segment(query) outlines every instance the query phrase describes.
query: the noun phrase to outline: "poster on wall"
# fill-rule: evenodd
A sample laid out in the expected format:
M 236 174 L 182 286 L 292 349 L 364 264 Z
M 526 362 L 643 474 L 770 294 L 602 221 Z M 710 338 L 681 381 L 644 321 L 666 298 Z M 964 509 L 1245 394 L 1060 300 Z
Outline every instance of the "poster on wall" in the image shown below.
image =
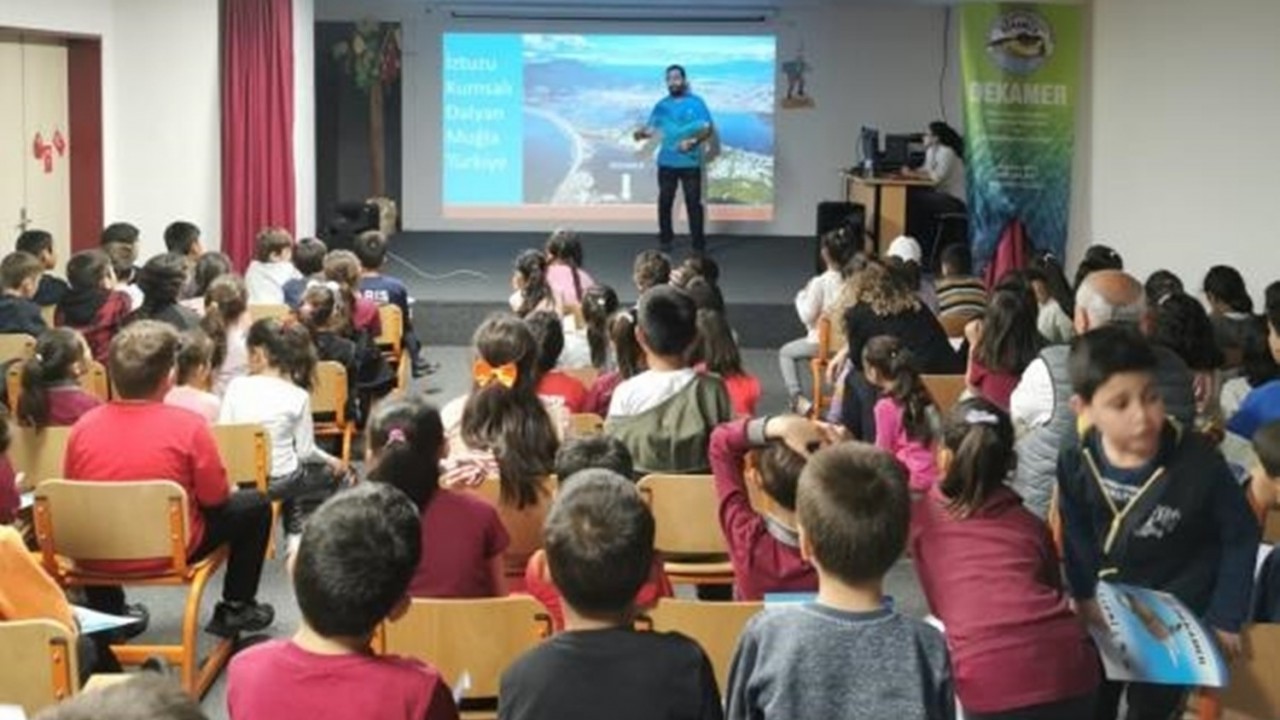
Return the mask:
M 991 258 L 1003 232 L 1015 221 L 1021 222 L 1031 243 L 1039 250 L 1047 250 L 1062 258 L 1066 249 L 1074 148 L 1076 95 L 1080 84 L 1081 12 L 1080 6 L 1007 3 L 980 3 L 962 5 L 961 55 L 966 127 L 966 153 L 970 228 L 975 259 L 981 264 Z

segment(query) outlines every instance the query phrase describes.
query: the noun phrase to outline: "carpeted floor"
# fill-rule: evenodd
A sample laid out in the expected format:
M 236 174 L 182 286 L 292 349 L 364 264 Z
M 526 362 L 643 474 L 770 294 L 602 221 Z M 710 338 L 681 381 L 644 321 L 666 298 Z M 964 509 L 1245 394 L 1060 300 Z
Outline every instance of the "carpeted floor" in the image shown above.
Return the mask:
M 437 347 L 428 349 L 429 359 L 440 363 L 441 371 L 416 383 L 416 388 L 440 405 L 465 391 L 468 384 L 469 350 L 462 347 Z M 171 642 L 178 637 L 184 596 L 180 591 L 160 588 L 130 590 L 130 599 L 146 603 L 151 611 L 151 629 L 138 642 L 160 641 Z M 275 606 L 277 618 L 269 636 L 286 638 L 298 628 L 299 617 L 282 559 L 266 562 L 259 597 Z M 744 359 L 749 371 L 761 378 L 764 392 L 759 408 L 761 414 L 782 412 L 785 408 L 785 398 L 774 352 L 747 349 Z M 901 560 L 887 578 L 885 592 L 894 598 L 897 608 L 902 612 L 917 617 L 925 615 L 926 607 L 909 560 Z M 203 700 L 203 706 L 212 720 L 227 718 L 225 671 Z M 220 592 L 221 579 L 216 577 L 205 596 L 203 610 L 206 620 Z M 682 596 L 688 588 L 679 588 Z

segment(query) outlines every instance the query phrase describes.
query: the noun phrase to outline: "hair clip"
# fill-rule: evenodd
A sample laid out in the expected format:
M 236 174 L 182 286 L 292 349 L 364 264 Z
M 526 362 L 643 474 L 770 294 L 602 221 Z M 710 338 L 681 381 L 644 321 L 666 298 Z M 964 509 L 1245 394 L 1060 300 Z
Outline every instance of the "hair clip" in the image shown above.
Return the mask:
M 407 443 L 406 435 L 403 429 L 398 427 L 390 429 L 384 447 L 388 447 L 394 444 L 403 443 Z
M 473 365 L 473 378 L 477 386 L 483 388 L 495 381 L 507 388 L 513 387 L 518 378 L 518 370 L 515 363 L 509 362 L 495 367 L 482 358 L 478 358 Z
M 35 361 L 42 364 L 44 362 L 44 358 L 42 354 L 35 352 L 32 357 Z
M 967 424 L 974 425 L 987 425 L 996 426 L 1000 423 L 998 416 L 988 411 L 977 409 L 969 409 L 964 416 L 964 420 Z

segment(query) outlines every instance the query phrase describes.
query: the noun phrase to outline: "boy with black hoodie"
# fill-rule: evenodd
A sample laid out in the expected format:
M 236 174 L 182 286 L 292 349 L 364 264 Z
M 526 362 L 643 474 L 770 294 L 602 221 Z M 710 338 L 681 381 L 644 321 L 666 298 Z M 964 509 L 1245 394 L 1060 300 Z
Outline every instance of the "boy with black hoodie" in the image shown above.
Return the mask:
M 1089 426 L 1078 441 L 1063 449 L 1058 462 L 1060 508 L 1064 529 L 1065 568 L 1071 591 L 1085 620 L 1098 625 L 1103 622 L 1094 594 L 1099 579 L 1171 592 L 1211 626 L 1228 658 L 1240 653 L 1240 629 L 1249 609 L 1259 530 L 1245 497 L 1224 459 L 1207 441 L 1166 418 L 1164 402 L 1154 379 L 1157 357 L 1148 342 L 1132 328 L 1108 325 L 1078 337 L 1069 357 L 1073 409 Z M 1152 684 L 1105 682 L 1100 690 L 1097 718 L 1116 718 L 1121 695 L 1127 695 L 1128 718 L 1167 718 L 1182 704 L 1187 687 Z

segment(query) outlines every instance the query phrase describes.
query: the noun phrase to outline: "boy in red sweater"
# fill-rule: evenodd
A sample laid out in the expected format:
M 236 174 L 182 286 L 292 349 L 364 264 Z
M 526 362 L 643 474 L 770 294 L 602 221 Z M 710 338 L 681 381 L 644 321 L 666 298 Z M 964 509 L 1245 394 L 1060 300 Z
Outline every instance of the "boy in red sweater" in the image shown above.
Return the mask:
M 720 503 L 719 516 L 735 574 L 734 597 L 739 600 L 761 600 L 767 592 L 817 591 L 818 581 L 814 567 L 801 556 L 795 518 L 797 480 L 805 465 L 807 455 L 821 445 L 839 438 L 842 433 L 836 427 L 797 416 L 779 416 L 746 420 L 737 420 L 718 426 L 710 437 L 710 460 Z M 743 469 L 747 453 L 754 448 L 760 448 L 758 466 L 749 475 L 750 481 L 772 502 L 768 514 L 760 515 L 751 505 Z
M 231 491 L 224 466 L 212 434 L 204 418 L 185 409 L 164 404 L 163 399 L 173 384 L 173 372 L 179 341 L 177 332 L 167 324 L 143 319 L 128 326 L 111 341 L 109 367 L 116 392 L 114 400 L 83 415 L 71 430 L 64 460 L 65 476 L 76 480 L 121 481 L 161 478 L 177 482 L 188 494 L 188 557 L 195 560 L 206 556 L 224 544 L 231 546 L 223 586 L 223 597 L 205 631 L 225 637 L 266 629 L 275 619 L 272 607 L 255 600 L 270 529 L 270 509 L 266 498 L 256 491 Z M 90 588 L 90 605 L 107 612 L 123 612 L 124 597 L 120 587 Z M 145 573 L 150 567 L 146 564 L 122 568 L 113 563 L 112 571 Z
M 332 497 L 313 514 L 303 530 L 298 551 L 289 558 L 293 584 L 302 617 L 302 626 L 291 640 L 272 640 L 243 651 L 230 662 L 226 700 L 231 720 L 299 720 L 311 718 L 364 718 L 368 720 L 457 720 L 458 712 L 449 688 L 437 669 L 413 659 L 374 655 L 369 647 L 374 632 L 383 619 L 401 617 L 409 608 L 408 588 L 419 562 L 422 548 L 419 511 L 402 491 L 381 483 L 366 483 Z

